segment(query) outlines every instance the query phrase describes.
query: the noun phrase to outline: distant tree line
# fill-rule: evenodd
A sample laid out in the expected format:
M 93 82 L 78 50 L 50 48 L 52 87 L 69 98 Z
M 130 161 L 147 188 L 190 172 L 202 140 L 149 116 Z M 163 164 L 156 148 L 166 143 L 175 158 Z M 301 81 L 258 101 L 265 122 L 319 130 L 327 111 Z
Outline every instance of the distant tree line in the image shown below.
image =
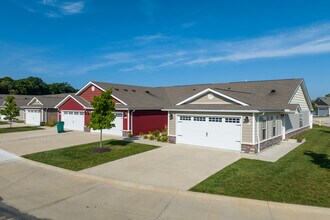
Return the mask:
M 27 95 L 44 95 L 53 94 L 70 93 L 74 93 L 78 91 L 68 83 L 67 82 L 46 84 L 42 79 L 41 79 L 37 77 L 31 77 L 15 80 L 10 77 L 2 77 L 4 78 L 0 78 L 0 94 L 4 94 Z

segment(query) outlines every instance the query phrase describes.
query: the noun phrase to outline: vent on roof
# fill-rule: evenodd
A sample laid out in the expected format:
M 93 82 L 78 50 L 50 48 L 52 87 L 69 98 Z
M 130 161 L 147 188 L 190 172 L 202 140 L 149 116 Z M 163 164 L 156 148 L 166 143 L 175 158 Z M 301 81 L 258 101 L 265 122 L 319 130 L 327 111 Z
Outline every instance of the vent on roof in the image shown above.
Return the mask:
M 197 89 L 193 88 L 193 92 L 194 91 Z
M 229 90 L 232 88 L 228 87 L 228 91 Z
M 123 90 L 127 92 L 129 90 L 125 89 Z
M 133 92 L 136 92 L 136 90 L 132 89 Z
M 276 92 L 275 88 L 274 90 L 273 88 L 270 92 L 271 94 L 275 94 Z
M 149 94 L 150 94 L 150 91 L 144 91 Z
M 114 89 L 117 91 L 119 91 L 119 89 L 117 88 Z

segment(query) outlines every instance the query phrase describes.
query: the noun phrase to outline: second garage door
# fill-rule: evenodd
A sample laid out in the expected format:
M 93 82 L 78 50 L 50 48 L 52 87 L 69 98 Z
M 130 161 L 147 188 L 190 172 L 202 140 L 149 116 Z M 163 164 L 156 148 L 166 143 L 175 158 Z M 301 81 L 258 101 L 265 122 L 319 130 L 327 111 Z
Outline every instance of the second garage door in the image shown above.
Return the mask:
M 72 111 L 62 111 L 62 120 L 64 123 L 64 129 L 67 130 L 74 130 L 83 131 L 84 129 L 84 112 Z
M 210 147 L 232 150 L 241 151 L 241 117 L 215 116 L 199 116 L 181 115 L 177 115 L 177 143 L 196 145 Z
M 26 112 L 26 118 L 25 122 L 26 124 L 37 125 L 39 126 L 41 121 L 41 111 L 39 110 L 31 109 L 27 109 Z
M 116 112 L 116 117 L 114 121 L 113 122 L 115 125 L 116 126 L 110 129 L 104 129 L 102 132 L 102 133 L 107 134 L 115 135 L 120 136 L 122 136 L 123 124 L 123 114 L 119 112 Z M 99 134 L 99 130 L 91 130 L 91 132 L 98 132 Z

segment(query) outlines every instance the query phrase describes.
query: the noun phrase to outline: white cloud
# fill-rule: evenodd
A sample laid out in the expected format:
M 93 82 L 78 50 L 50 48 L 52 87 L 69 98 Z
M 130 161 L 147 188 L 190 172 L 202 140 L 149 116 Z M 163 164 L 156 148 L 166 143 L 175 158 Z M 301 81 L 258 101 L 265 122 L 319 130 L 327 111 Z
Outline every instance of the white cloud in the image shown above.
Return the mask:
M 190 28 L 196 25 L 198 23 L 196 22 L 186 22 L 188 23 L 184 23 L 180 26 L 183 28 Z
M 15 0 L 14 3 L 29 12 L 42 14 L 48 17 L 53 17 L 51 18 L 73 15 L 83 13 L 85 8 L 85 1 L 77 1 L 55 0 L 44 0 L 32 1 Z
M 64 14 L 70 15 L 82 13 L 85 5 L 84 6 L 84 2 L 80 1 L 78 2 L 70 2 L 64 3 L 61 5 L 59 7 L 63 13 Z

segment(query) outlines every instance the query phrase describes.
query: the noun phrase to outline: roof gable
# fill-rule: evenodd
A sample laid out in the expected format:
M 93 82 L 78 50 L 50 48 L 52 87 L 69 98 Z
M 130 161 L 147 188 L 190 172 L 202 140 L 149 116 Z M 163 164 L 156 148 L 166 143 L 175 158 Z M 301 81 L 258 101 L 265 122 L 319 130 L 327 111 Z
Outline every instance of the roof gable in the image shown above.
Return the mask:
M 38 101 L 37 97 L 34 97 L 31 101 L 27 103 L 27 106 L 32 106 L 30 105 L 35 106 L 43 106 L 43 104 L 39 99 Z
M 208 99 L 210 100 L 213 99 L 215 95 L 216 96 L 219 102 L 214 104 L 228 104 L 235 103 L 244 106 L 249 106 L 249 104 L 248 104 L 236 99 L 222 93 L 209 88 L 208 88 L 204 90 L 192 96 L 191 96 L 184 100 L 176 104 L 177 105 L 181 105 L 189 103 L 191 103 L 191 101 L 198 100 L 202 99 L 206 94 L 211 95 L 212 93 L 212 98 L 209 95 Z M 197 102 L 196 104 L 204 104 L 204 103 Z M 207 103 L 205 104 L 210 104 L 211 103 Z M 223 103 L 218 103 L 221 102 Z

